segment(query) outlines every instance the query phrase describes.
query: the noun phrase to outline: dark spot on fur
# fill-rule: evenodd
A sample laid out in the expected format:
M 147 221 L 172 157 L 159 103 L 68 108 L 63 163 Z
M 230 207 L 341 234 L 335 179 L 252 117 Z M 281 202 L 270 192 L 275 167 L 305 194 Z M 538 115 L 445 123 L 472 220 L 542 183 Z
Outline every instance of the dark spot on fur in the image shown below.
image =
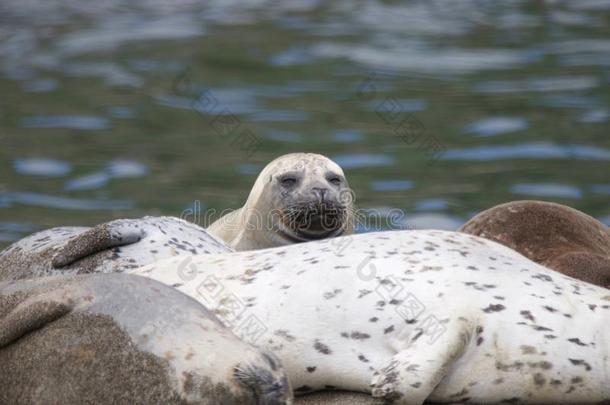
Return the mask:
M 588 345 L 584 343 L 578 338 L 569 338 L 571 339 L 566 339 L 570 342 L 576 344 L 580 346 L 586 346 Z
M 359 340 L 369 339 L 370 337 L 370 335 L 365 333 L 354 331 L 352 332 L 351 332 L 350 336 L 352 339 Z
M 330 348 L 326 345 L 322 343 L 318 340 L 317 339 L 314 343 L 314 349 L 323 354 L 329 355 L 331 352 Z
M 411 342 L 415 342 L 417 340 L 423 335 L 424 331 L 420 329 L 416 335 L 411 339 Z
M 586 371 L 591 371 L 592 368 L 591 367 L 587 362 L 581 359 L 572 359 L 568 358 L 568 359 L 573 365 L 580 366 L 584 366 Z
M 521 345 L 523 346 L 520 346 L 521 350 L 524 355 L 532 354 L 536 354 L 537 352 L 536 348 L 532 346 L 525 345 Z
M 537 325 L 532 325 L 532 328 L 537 331 L 554 331 L 551 329 L 543 326 Z
M 484 308 L 483 307 L 483 312 L 487 313 L 498 312 L 499 312 L 505 309 L 505 306 L 501 304 L 490 304 L 488 307 Z
M 548 335 L 544 335 L 544 338 L 549 339 L 556 339 L 557 337 L 557 336 L 550 334 L 546 334 Z

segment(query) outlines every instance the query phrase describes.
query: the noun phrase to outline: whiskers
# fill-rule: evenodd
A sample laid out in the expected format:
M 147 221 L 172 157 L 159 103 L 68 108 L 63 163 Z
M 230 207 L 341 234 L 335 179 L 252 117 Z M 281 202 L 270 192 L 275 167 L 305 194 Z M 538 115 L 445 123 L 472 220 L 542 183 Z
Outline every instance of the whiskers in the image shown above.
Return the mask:
M 333 202 L 310 202 L 304 203 L 294 204 L 282 210 L 282 223 L 292 231 L 299 236 L 308 239 L 316 239 L 341 234 L 345 229 L 346 223 L 350 213 L 345 205 Z

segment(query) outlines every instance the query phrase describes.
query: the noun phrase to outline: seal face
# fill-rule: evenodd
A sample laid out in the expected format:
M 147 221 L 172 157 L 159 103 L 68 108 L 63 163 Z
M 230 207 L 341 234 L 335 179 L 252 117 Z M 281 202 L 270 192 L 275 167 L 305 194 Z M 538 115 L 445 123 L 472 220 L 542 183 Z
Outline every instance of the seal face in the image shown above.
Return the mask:
M 64 276 L 0 283 L 0 403 L 93 403 L 106 404 L 125 403 L 174 404 L 280 405 L 292 403 L 291 390 L 281 365 L 276 358 L 241 341 L 219 322 L 215 316 L 195 301 L 174 289 L 141 277 L 119 274 L 95 274 L 97 275 Z
M 174 217 L 146 217 L 138 219 L 121 219 L 101 224 L 92 228 L 78 227 L 53 228 L 36 233 L 14 243 L 0 253 L 0 281 L 23 279 L 48 275 L 121 272 L 127 269 L 136 268 L 154 261 L 179 255 L 220 253 L 232 251 L 228 246 L 199 226 Z
M 594 403 L 610 400 L 610 388 L 607 383 L 610 370 L 610 295 L 606 289 L 574 279 L 539 265 L 507 247 L 485 239 L 458 232 L 432 231 L 394 231 L 355 235 L 257 251 L 190 257 L 188 278 L 179 257 L 155 263 L 134 272 L 171 285 L 202 302 L 229 326 L 247 317 L 256 317 L 262 326 L 256 345 L 277 353 L 285 368 L 297 395 L 331 387 L 341 390 L 367 392 L 398 404 L 420 404 L 425 401 L 444 402 L 558 404 Z
M 269 163 L 260 173 L 253 187 L 246 203 L 243 207 L 217 220 L 207 229 L 213 234 L 219 237 L 236 250 L 248 250 L 272 247 L 351 234 L 353 230 L 353 197 L 342 169 L 325 156 L 308 153 L 295 153 L 282 156 Z
M 610 289 L 610 231 L 608 227 L 591 217 L 577 210 L 563 205 L 540 201 L 514 201 L 493 207 L 477 215 L 461 227 L 459 231 L 486 238 L 510 247 L 536 262 L 568 275 Z

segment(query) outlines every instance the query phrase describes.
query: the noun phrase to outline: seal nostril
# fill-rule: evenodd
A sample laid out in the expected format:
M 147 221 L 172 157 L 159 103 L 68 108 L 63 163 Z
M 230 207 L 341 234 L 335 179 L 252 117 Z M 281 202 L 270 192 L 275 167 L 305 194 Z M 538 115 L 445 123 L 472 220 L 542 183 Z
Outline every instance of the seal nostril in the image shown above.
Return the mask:
M 322 201 L 324 200 L 325 193 L 328 191 L 326 188 L 313 187 L 315 188 L 312 188 L 313 193 Z

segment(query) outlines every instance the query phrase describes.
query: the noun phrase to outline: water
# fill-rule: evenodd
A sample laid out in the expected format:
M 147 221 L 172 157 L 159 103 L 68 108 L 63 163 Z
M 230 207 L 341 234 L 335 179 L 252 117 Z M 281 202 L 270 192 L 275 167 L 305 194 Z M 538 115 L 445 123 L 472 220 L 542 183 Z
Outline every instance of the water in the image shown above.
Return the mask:
M 373 214 L 393 218 L 392 226 L 454 229 L 474 214 L 497 203 L 518 199 L 542 199 L 567 204 L 610 223 L 610 1 L 547 2 L 467 0 L 357 1 L 272 1 L 110 0 L 104 2 L 55 0 L 0 1 L 0 247 L 40 228 L 62 225 L 89 225 L 115 218 L 149 215 L 194 215 L 195 210 L 236 208 L 243 203 L 259 170 L 274 157 L 288 152 L 312 151 L 331 156 L 344 167 L 360 207 Z M 362 231 L 378 227 L 361 223 Z

